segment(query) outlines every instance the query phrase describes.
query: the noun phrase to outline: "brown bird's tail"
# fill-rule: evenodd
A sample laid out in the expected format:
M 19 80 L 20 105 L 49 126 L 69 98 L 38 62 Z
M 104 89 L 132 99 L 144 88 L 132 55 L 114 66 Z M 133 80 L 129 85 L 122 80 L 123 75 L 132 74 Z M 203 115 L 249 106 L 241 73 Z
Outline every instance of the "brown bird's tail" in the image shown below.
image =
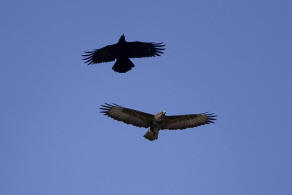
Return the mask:
M 132 69 L 133 66 L 134 68 L 134 65 L 130 59 L 128 58 L 123 58 L 121 59 L 117 59 L 117 60 L 112 68 L 115 71 L 121 73 L 125 73 Z
M 153 141 L 157 139 L 158 139 L 158 130 L 157 132 L 150 129 L 149 129 L 144 136 L 145 138 L 151 141 Z

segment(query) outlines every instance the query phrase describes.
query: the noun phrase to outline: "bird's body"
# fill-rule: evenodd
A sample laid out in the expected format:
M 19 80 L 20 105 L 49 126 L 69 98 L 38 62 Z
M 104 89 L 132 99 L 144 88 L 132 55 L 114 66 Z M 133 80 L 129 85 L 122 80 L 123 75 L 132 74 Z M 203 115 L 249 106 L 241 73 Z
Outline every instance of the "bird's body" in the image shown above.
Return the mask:
M 200 114 L 177 115 L 173 116 L 167 116 L 165 111 L 160 112 L 155 115 L 150 114 L 131 109 L 122 107 L 118 105 L 114 104 L 113 105 L 109 104 L 101 105 L 101 112 L 110 117 L 116 120 L 139 127 L 150 128 L 143 137 L 151 141 L 158 139 L 159 130 L 170 129 L 168 130 L 184 129 L 212 123 L 216 120 L 215 115 L 206 113 Z
M 153 119 L 151 123 L 150 128 L 146 133 L 144 136 L 145 138 L 150 140 L 152 141 L 156 139 L 158 139 L 158 135 L 160 130 L 161 129 L 163 124 L 163 120 L 165 116 L 165 112 L 163 111 L 161 112 L 160 112 L 153 116 Z
M 118 43 L 111 45 L 98 49 L 92 51 L 86 52 L 82 55 L 84 60 L 88 65 L 93 64 L 105 62 L 116 61 L 112 69 L 117 72 L 122 73 L 128 72 L 130 70 L 135 66 L 129 58 L 134 58 L 149 57 L 160 56 L 163 52 L 165 46 L 161 43 L 141 42 L 137 41 L 133 42 L 127 42 L 124 35 L 122 35 L 119 40 Z

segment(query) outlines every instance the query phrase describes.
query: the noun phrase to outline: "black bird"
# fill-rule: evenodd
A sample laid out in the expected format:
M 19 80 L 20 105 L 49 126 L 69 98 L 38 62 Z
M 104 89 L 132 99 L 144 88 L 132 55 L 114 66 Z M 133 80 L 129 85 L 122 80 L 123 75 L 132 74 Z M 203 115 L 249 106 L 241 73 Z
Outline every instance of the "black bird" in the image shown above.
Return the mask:
M 114 61 L 116 58 L 116 61 L 112 69 L 117 72 L 121 73 L 125 73 L 132 69 L 134 65 L 129 58 L 151 57 L 160 56 L 163 52 L 165 45 L 161 42 L 162 43 L 142 42 L 137 41 L 131 42 L 127 42 L 123 33 L 117 43 L 112 45 L 109 45 L 105 47 L 91 51 L 88 51 L 83 54 L 83 59 L 88 65 L 93 64 Z

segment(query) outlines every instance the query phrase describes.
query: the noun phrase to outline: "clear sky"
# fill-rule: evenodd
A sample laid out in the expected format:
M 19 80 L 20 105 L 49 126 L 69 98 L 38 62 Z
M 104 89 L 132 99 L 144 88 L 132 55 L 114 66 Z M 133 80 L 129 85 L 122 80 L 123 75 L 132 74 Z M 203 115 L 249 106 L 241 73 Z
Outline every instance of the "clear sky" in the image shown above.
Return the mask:
M 174 1 L 135 0 L 114 1 L 106 0 L 60 1 L 13 0 L 1 2 L 0 11 L 1 36 L 0 107 L 0 195 L 51 195 L 138 194 L 145 195 L 152 194 L 245 195 L 262 194 L 267 195 L 292 194 L 292 128 L 291 119 L 292 97 L 292 24 L 292 1 L 251 0 L 243 1 L 222 0 Z M 217 123 L 183 131 L 161 131 L 157 141 L 151 142 L 143 138 L 146 129 L 134 127 L 108 118 L 99 113 L 98 106 L 106 102 L 117 104 L 151 113 L 165 110 L 168 115 L 194 113 L 213 112 L 218 115 Z M 164 42 L 167 46 L 164 55 L 155 58 L 133 59 L 136 67 L 124 75 L 110 70 L 114 62 L 88 66 L 80 58 L 84 51 L 102 47 L 116 42 L 124 32 L 128 41 Z

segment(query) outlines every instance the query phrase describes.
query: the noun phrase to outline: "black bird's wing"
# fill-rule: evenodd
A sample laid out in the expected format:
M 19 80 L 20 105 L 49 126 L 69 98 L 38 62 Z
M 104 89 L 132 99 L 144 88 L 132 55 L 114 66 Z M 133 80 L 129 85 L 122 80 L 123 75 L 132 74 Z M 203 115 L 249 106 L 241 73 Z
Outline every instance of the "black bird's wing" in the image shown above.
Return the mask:
M 132 109 L 122 107 L 118 105 L 114 104 L 103 104 L 105 105 L 101 105 L 100 110 L 101 108 L 101 113 L 112 118 L 116 120 L 121 121 L 128 124 L 131 124 L 138 127 L 146 127 L 144 128 L 150 127 L 151 124 L 153 119 L 154 115 L 146 113 Z
M 168 129 L 170 130 L 183 129 L 196 127 L 202 125 L 213 123 L 216 119 L 216 115 L 212 114 L 205 113 L 201 114 L 192 114 L 182 115 L 166 116 L 163 121 L 162 128 L 160 129 Z
M 82 55 L 83 59 L 88 65 L 93 64 L 99 63 L 106 62 L 114 61 L 115 59 L 114 51 L 115 45 L 108 45 L 108 46 L 98 49 L 96 49 L 92 51 L 88 51 L 86 52 Z
M 127 56 L 130 58 L 149 57 L 159 56 L 163 53 L 164 47 L 165 45 L 162 43 L 154 43 L 148 42 L 150 43 L 134 41 L 136 42 L 127 42 L 126 44 L 127 52 Z

